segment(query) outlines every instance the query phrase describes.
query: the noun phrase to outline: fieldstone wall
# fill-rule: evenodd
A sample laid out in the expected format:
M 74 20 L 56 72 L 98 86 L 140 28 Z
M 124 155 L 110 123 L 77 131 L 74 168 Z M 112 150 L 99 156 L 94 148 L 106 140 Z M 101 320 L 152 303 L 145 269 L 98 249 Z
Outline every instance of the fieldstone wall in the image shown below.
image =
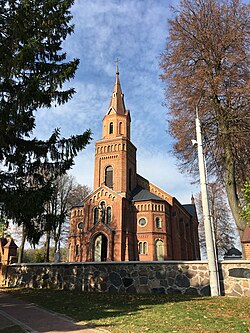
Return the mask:
M 15 264 L 2 267 L 3 283 L 6 286 L 34 288 L 43 288 L 64 289 L 86 291 L 90 292 L 92 291 L 122 293 L 148 293 L 171 294 L 210 295 L 208 266 L 206 261 L 180 262 L 170 261 L 168 262 L 129 262 L 93 263 L 21 264 Z M 220 263 L 220 275 L 222 291 L 224 295 L 239 296 L 250 296 L 250 261 L 224 261 Z
M 232 260 L 230 261 L 222 261 L 220 264 L 222 276 L 221 275 L 222 284 L 221 282 L 223 294 L 231 296 L 245 296 L 250 297 L 250 260 Z

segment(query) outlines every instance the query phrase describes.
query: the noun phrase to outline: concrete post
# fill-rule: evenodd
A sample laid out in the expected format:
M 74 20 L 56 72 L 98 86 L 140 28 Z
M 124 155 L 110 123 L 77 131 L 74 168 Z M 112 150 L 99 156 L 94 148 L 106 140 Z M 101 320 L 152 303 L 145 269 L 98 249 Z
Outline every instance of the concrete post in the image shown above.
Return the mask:
M 200 122 L 197 111 L 196 122 L 196 129 L 198 152 L 199 167 L 200 177 L 200 184 L 201 190 L 202 204 L 204 223 L 206 244 L 208 263 L 210 282 L 211 296 L 220 296 L 220 290 L 219 279 L 217 258 L 216 253 L 214 241 L 213 229 L 211 223 L 209 211 L 209 207 L 207 189 L 205 165 L 202 142 L 201 129 Z

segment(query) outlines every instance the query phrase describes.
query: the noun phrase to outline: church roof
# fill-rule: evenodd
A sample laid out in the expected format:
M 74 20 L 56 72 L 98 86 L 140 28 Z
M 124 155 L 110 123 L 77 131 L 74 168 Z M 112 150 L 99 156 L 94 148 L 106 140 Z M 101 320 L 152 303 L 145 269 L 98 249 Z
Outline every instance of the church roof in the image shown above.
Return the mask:
M 119 72 L 118 67 L 117 65 L 116 72 L 116 80 L 114 86 L 113 92 L 111 98 L 109 106 L 109 113 L 111 109 L 115 111 L 118 114 L 122 114 L 123 116 L 126 112 L 124 101 L 124 97 L 122 91 L 119 78 Z
M 246 228 L 245 228 L 241 242 L 244 243 L 249 243 L 250 241 L 250 226 L 246 226 Z
M 78 207 L 80 207 L 84 206 L 84 201 L 80 201 L 78 204 L 74 204 L 73 207 L 72 205 L 70 209 Z
M 193 204 L 184 204 L 183 206 L 192 217 L 194 217 L 196 214 L 195 205 Z
M 4 247 L 5 249 L 8 248 L 18 248 L 18 247 L 15 243 L 13 239 L 11 238 L 8 242 Z
M 145 201 L 150 200 L 165 201 L 164 199 L 152 193 L 146 189 L 143 188 L 139 186 L 138 186 L 132 191 L 131 196 L 131 201 Z
M 242 252 L 238 250 L 238 249 L 233 246 L 232 248 L 228 250 L 225 254 L 225 256 L 234 257 L 240 257 L 242 256 Z

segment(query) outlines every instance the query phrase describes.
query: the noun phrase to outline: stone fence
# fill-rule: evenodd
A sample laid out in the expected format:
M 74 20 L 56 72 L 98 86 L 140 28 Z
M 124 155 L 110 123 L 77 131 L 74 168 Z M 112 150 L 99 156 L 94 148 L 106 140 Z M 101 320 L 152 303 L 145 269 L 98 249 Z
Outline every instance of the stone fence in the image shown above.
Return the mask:
M 205 295 L 210 295 L 209 277 L 207 261 L 166 261 L 164 262 L 122 262 L 80 263 L 59 263 L 27 264 L 14 264 L 7 266 L 2 266 L 2 285 L 10 287 L 43 288 L 76 290 L 89 292 L 94 291 L 120 293 L 149 293 L 172 294 Z M 250 261 L 242 260 L 233 260 L 229 261 L 221 261 L 219 265 L 220 279 L 222 294 L 232 296 L 246 296 L 250 297 Z

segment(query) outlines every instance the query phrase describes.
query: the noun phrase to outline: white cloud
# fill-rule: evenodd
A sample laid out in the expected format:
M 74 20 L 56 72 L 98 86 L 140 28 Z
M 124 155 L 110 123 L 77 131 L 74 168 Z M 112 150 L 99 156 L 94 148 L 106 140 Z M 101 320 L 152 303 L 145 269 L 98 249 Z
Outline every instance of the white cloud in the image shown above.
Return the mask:
M 77 182 L 83 185 L 88 185 L 92 190 L 93 188 L 94 172 L 94 142 L 92 142 L 85 150 L 78 155 L 75 161 L 75 164 L 70 172 L 76 179 Z
M 175 197 L 183 204 L 187 203 L 191 203 L 191 195 L 197 193 L 199 190 L 198 186 L 190 184 L 190 180 L 187 176 L 180 173 L 176 164 L 176 160 L 166 151 L 156 151 L 146 150 L 144 146 L 144 149 L 138 150 L 137 158 L 138 172 L 141 175 L 152 183 L 161 188 L 171 195 Z
M 128 0 L 124 1 L 116 0 L 105 1 L 101 0 L 76 0 L 72 10 L 75 33 L 67 38 L 64 44 L 69 60 L 76 57 L 80 58 L 80 66 L 75 78 L 67 85 L 74 86 L 77 92 L 71 101 L 65 105 L 47 110 L 40 110 L 37 115 L 37 128 L 35 132 L 36 136 L 45 138 L 49 136 L 55 127 L 60 127 L 63 137 L 81 133 L 89 127 L 93 133 L 93 141 L 77 158 L 72 172 L 80 183 L 93 187 L 94 145 L 94 141 L 101 138 L 102 119 L 107 110 L 115 78 L 115 58 L 120 57 L 120 79 L 125 98 L 126 107 L 131 110 L 132 124 L 132 140 L 138 149 L 138 171 L 152 182 L 161 187 L 182 202 L 189 202 L 193 189 L 188 178 L 180 174 L 176 165 L 176 161 L 169 153 L 172 141 L 167 132 L 166 110 L 162 105 L 164 98 L 163 85 L 159 78 L 159 55 L 163 51 L 167 32 L 167 20 L 170 16 L 169 6 L 180 1 L 157 0 Z

